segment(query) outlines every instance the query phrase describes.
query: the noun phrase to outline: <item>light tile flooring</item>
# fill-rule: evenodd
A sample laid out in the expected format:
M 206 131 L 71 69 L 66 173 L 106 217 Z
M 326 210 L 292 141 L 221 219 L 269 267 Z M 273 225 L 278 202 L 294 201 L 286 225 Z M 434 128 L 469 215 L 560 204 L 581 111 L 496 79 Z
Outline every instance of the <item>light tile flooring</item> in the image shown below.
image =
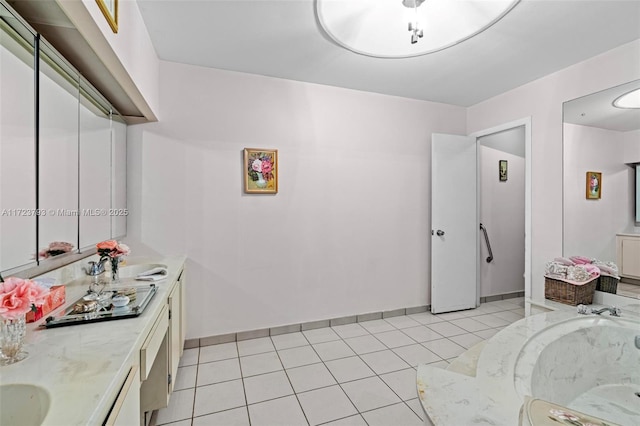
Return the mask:
M 287 425 L 340 425 L 399 426 L 422 425 L 423 411 L 416 392 L 416 367 L 423 363 L 446 368 L 451 361 L 475 344 L 492 336 L 501 329 L 524 316 L 523 297 L 482 304 L 478 309 L 436 315 L 421 313 L 210 346 L 186 350 L 181 360 L 170 405 L 155 414 L 151 424 L 176 426 Z

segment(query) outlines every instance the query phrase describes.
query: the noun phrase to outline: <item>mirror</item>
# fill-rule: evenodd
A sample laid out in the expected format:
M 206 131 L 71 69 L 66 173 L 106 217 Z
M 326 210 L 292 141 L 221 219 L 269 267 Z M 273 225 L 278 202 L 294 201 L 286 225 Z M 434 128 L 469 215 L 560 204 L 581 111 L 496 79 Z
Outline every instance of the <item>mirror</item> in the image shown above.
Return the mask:
M 79 75 L 64 63 L 46 43 L 41 42 L 39 66 L 40 70 L 39 99 L 39 185 L 38 190 L 39 206 L 47 214 L 40 216 L 38 229 L 39 261 L 78 250 L 78 142 L 78 113 Z
M 613 106 L 614 100 L 626 93 L 640 88 L 640 79 L 567 102 L 563 106 L 563 255 L 567 257 L 577 255 L 607 261 L 617 262 L 616 234 L 640 234 L 640 228 L 635 221 L 635 210 L 636 196 L 634 163 L 640 162 L 640 109 L 622 109 Z M 617 286 L 617 294 L 636 298 L 640 297 L 640 286 L 622 279 Z
M 35 162 L 35 145 L 33 141 L 34 105 L 33 35 L 21 34 L 5 22 L 16 23 L 15 19 L 0 4 L 0 62 L 2 69 L 0 76 L 0 233 L 0 271 L 35 264 L 36 216 L 28 213 L 35 212 L 36 205 Z

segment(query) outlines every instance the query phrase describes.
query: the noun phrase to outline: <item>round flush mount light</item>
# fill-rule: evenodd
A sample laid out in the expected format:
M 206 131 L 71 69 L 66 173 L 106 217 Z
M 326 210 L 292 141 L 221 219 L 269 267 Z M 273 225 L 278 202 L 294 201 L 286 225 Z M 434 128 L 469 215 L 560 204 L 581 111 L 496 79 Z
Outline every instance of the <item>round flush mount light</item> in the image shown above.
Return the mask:
M 360 54 L 382 58 L 405 58 L 423 55 L 439 51 L 455 45 L 476 35 L 491 26 L 515 7 L 520 0 L 316 0 L 316 6 L 319 22 L 328 35 L 337 43 L 347 49 Z
M 629 109 L 640 109 L 640 88 L 626 93 L 620 96 L 613 101 L 613 106 L 618 108 Z

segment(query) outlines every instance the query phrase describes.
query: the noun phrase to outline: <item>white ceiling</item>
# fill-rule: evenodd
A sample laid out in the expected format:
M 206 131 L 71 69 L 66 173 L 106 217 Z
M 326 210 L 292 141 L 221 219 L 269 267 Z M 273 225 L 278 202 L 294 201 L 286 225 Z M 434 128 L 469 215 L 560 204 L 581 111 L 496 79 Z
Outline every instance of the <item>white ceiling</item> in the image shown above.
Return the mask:
M 488 29 L 474 37 L 448 49 L 419 57 L 400 59 L 382 59 L 356 54 L 337 45 L 319 26 L 314 0 L 138 0 L 140 9 L 159 57 L 164 60 L 342 87 L 464 106 L 469 106 L 640 37 L 640 0 L 523 0 L 506 16 Z M 398 0 L 370 0 L 375 1 L 402 1 Z

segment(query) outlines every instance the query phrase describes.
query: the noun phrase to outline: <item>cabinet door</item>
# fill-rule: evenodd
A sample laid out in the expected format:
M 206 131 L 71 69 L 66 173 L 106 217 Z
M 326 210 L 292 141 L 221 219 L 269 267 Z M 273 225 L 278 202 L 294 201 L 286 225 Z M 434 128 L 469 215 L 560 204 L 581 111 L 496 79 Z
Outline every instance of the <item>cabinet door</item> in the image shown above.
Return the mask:
M 186 280 L 185 275 L 187 271 L 183 270 L 179 277 L 181 292 L 180 320 L 181 325 L 180 334 L 180 356 L 182 356 L 184 349 L 184 345 L 186 338 Z
M 169 395 L 173 392 L 174 385 L 181 353 L 181 318 L 181 283 L 179 280 L 168 298 L 170 323 L 169 324 L 169 339 L 170 343 L 169 352 L 169 371 L 171 378 L 169 385 Z
M 105 423 L 106 426 L 127 426 L 140 425 L 140 383 L 137 376 L 138 366 L 134 365 L 131 369 L 118 396 L 110 414 Z
M 640 238 L 630 237 L 628 238 L 623 238 L 621 242 L 621 275 L 633 278 L 640 278 Z

